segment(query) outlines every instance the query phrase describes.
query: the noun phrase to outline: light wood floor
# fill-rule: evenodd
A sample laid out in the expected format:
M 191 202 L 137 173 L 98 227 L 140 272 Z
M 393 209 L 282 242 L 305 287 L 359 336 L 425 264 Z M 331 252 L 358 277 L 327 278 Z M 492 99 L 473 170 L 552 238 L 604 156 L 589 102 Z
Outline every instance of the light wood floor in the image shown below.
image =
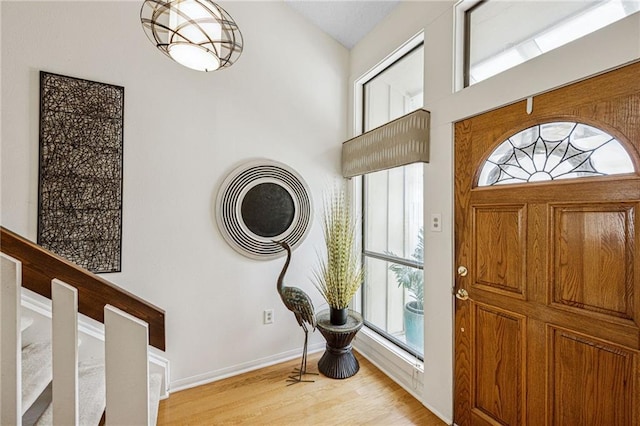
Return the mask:
M 361 370 L 353 377 L 343 380 L 330 379 L 324 376 L 307 376 L 315 379 L 315 383 L 302 383 L 286 386 L 285 380 L 291 370 L 299 364 L 299 359 L 172 394 L 167 400 L 161 401 L 159 408 L 158 425 L 306 425 L 379 425 L 384 426 L 409 425 L 440 426 L 445 424 L 403 389 L 356 352 Z M 309 355 L 309 370 L 317 373 L 317 362 L 323 352 Z

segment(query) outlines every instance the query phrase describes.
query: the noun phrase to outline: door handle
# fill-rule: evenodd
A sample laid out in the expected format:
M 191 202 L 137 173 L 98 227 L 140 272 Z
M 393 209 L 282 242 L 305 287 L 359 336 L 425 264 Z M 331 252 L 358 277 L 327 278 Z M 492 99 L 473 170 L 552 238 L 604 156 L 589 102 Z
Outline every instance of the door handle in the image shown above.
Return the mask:
M 469 295 L 467 291 L 465 289 L 461 288 L 456 292 L 455 297 L 460 300 L 464 301 L 469 299 Z
M 464 266 L 459 266 L 457 270 L 458 275 L 463 277 L 467 276 L 468 272 L 468 269 Z

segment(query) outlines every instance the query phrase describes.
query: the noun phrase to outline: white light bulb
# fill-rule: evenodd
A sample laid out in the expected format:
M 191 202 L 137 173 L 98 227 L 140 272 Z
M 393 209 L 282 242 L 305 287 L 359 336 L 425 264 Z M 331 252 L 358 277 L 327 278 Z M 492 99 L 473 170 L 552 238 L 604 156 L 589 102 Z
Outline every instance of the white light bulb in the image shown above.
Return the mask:
M 220 66 L 220 60 L 211 52 L 201 46 L 187 43 L 177 43 L 169 46 L 168 51 L 169 55 L 177 62 L 189 68 L 200 71 L 212 71 L 217 70 Z

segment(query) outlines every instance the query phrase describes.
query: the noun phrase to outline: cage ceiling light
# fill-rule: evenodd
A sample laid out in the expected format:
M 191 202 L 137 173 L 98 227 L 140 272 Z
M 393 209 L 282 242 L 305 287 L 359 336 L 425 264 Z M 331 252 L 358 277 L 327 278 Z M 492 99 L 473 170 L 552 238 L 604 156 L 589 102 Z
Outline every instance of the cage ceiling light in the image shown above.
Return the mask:
M 141 8 L 140 17 L 145 32 L 152 43 L 166 55 L 182 65 L 195 70 L 208 72 L 231 66 L 241 55 L 243 47 L 243 39 L 236 22 L 225 10 L 215 3 L 209 0 L 145 0 Z

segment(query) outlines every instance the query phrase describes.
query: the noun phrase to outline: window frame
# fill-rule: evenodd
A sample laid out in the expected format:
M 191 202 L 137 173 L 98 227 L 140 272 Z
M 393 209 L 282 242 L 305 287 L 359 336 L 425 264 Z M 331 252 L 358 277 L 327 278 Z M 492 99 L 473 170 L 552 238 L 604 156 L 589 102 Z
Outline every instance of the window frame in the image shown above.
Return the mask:
M 453 91 L 456 92 L 468 87 L 468 81 L 469 75 L 467 67 L 469 51 L 468 50 L 469 43 L 467 38 L 469 37 L 470 31 L 468 31 L 466 13 L 487 0 L 460 0 L 454 7 L 454 66 Z
M 364 85 L 386 69 L 420 44 L 424 44 L 424 32 L 420 31 L 403 44 L 397 49 L 386 57 L 382 59 L 379 63 L 354 81 L 353 86 L 354 99 L 353 104 L 353 135 L 357 136 L 363 133 L 364 123 Z
M 463 34 L 462 38 L 463 48 L 463 56 L 462 69 L 463 87 L 465 88 L 470 86 L 471 38 L 471 21 L 469 18 L 470 13 L 487 2 L 489 0 L 478 0 L 480 1 L 469 2 L 468 7 L 464 9 L 463 16 Z
M 358 134 L 364 134 L 367 130 L 365 129 L 366 121 L 365 117 L 366 103 L 367 102 L 365 86 L 377 77 L 414 52 L 420 48 L 424 48 L 424 40 L 423 40 L 404 51 L 401 55 L 397 56 L 391 61 L 387 63 L 382 68 L 376 68 L 376 72 L 374 74 L 368 73 L 367 76 L 368 78 L 360 83 L 361 92 L 360 97 L 361 101 L 360 112 L 360 121 Z
M 424 262 L 420 264 L 407 259 L 394 256 L 381 254 L 377 252 L 373 252 L 366 250 L 365 238 L 367 222 L 366 224 L 365 206 L 367 202 L 366 191 L 366 181 L 367 175 L 361 175 L 362 181 L 360 191 L 360 207 L 363 213 L 361 224 L 361 236 L 362 238 L 361 251 L 362 264 L 364 265 L 367 257 L 373 259 L 415 268 L 424 272 Z M 365 296 L 365 288 L 364 284 L 359 296 L 359 301 L 363 318 L 364 325 L 384 339 L 395 345 L 412 356 L 424 362 L 424 346 L 421 354 L 404 342 L 372 323 L 366 320 L 365 304 L 364 300 Z
M 365 127 L 366 121 L 365 116 L 367 99 L 365 85 L 406 57 L 420 48 L 424 48 L 424 34 L 422 31 L 414 36 L 370 71 L 354 82 L 355 103 L 354 120 L 355 134 L 358 135 L 366 132 Z M 359 176 L 358 196 L 355 200 L 357 207 L 362 214 L 361 227 L 361 259 L 363 267 L 367 257 L 374 259 L 416 268 L 424 272 L 424 260 L 421 265 L 408 259 L 381 254 L 377 252 L 371 252 L 365 249 L 366 223 L 365 207 L 367 202 L 366 195 L 366 175 Z M 357 306 L 359 306 L 363 316 L 365 326 L 374 332 L 381 338 L 420 361 L 424 361 L 424 347 L 421 354 L 404 342 L 366 320 L 364 297 L 365 297 L 365 287 L 363 284 L 357 296 Z

